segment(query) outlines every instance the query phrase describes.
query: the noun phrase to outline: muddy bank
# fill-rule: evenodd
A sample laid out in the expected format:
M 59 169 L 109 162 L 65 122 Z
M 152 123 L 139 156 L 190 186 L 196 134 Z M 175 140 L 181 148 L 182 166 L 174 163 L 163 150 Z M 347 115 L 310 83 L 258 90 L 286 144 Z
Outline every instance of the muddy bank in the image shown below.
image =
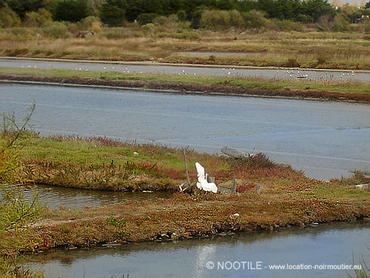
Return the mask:
M 184 193 L 175 193 L 172 198 L 153 202 L 146 201 L 96 207 L 87 207 L 81 210 L 72 211 L 64 210 L 51 212 L 32 227 L 35 234 L 39 236 L 39 243 L 35 250 L 45 250 L 57 247 L 73 248 L 107 244 L 127 244 L 135 242 L 154 241 L 171 241 L 218 236 L 232 235 L 234 233 L 267 231 L 272 232 L 282 229 L 288 229 L 294 227 L 304 228 L 309 226 L 340 221 L 369 221 L 370 213 L 369 198 L 361 198 L 356 201 L 338 196 L 335 200 L 330 197 L 315 196 L 307 197 L 311 194 L 295 191 L 288 191 L 277 194 L 265 193 L 260 195 L 253 192 L 234 195 L 208 194 L 200 191 L 192 195 Z
M 325 91 L 309 90 L 311 89 L 303 90 L 277 89 L 258 88 L 234 86 L 219 84 L 188 84 L 184 83 L 180 84 L 162 82 L 125 80 L 118 80 L 98 79 L 74 77 L 69 78 L 57 77 L 43 77 L 29 76 L 7 75 L 0 75 L 0 82 L 21 82 L 27 84 L 69 86 L 80 86 L 107 87 L 121 89 L 136 89 L 166 92 L 166 91 L 179 93 L 202 94 L 212 94 L 232 96 L 276 97 L 302 99 L 312 99 L 326 101 L 344 101 L 363 102 L 365 103 L 370 102 L 370 94 L 346 93 Z

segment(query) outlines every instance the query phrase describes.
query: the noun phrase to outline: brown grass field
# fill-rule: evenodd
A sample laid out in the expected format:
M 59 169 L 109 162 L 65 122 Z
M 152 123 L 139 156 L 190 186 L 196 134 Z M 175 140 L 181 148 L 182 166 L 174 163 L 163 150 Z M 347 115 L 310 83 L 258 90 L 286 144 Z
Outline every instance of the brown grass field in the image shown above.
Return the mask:
M 103 28 L 94 36 L 81 39 L 70 37 L 54 39 L 47 35 L 46 31 L 34 28 L 16 28 L 16 31 L 10 28 L 0 30 L 0 56 L 11 57 L 22 57 L 119 61 L 158 61 L 166 63 L 206 64 L 215 65 L 253 66 L 264 67 L 268 66 L 287 67 L 343 69 L 370 70 L 370 58 L 369 51 L 370 41 L 369 36 L 361 32 L 326 32 L 308 31 L 296 32 L 270 31 L 254 33 L 230 31 L 226 32 L 214 32 L 202 30 L 172 29 L 155 28 L 150 32 L 146 32 L 141 28 Z M 190 55 L 185 52 L 201 52 L 205 55 Z M 231 53 L 236 53 L 246 54 L 242 57 L 235 55 L 228 55 Z

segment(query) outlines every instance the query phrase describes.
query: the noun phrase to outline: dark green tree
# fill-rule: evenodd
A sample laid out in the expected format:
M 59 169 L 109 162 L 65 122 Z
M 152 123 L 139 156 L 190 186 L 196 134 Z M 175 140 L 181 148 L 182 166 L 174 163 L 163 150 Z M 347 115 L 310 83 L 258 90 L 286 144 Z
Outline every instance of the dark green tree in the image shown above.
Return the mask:
M 232 0 L 217 0 L 215 3 L 216 7 L 221 10 L 232 10 L 237 8 L 235 2 Z
M 297 14 L 297 11 L 299 11 L 301 3 L 300 0 L 280 0 L 280 4 L 282 8 L 282 14 L 284 19 L 292 20 L 296 18 Z
M 4 6 L 6 5 L 19 15 L 18 16 L 22 19 L 25 17 L 26 12 L 33 12 L 37 11 L 41 8 L 44 8 L 47 4 L 48 3 L 43 0 L 0 0 L 0 6 Z
M 178 11 L 173 9 L 177 7 L 169 0 L 124 0 L 120 3 L 122 3 L 124 8 L 126 12 L 126 19 L 131 22 L 138 19 L 140 14 L 156 14 L 166 16 L 177 12 Z
M 211 7 L 216 8 L 211 4 L 215 1 L 213 0 L 184 0 L 183 5 L 184 5 L 184 9 L 187 15 L 189 20 L 194 21 L 192 20 L 197 21 L 198 18 L 198 24 L 200 19 L 199 14 L 199 9 L 210 9 Z
M 56 21 L 62 21 L 77 22 L 86 17 L 89 15 L 88 12 L 87 0 L 64 0 L 59 2 L 58 2 L 53 13 L 53 19 Z
M 111 5 L 107 3 L 101 6 L 100 13 L 100 19 L 102 23 L 106 24 L 111 27 L 117 27 L 122 26 L 124 25 L 125 17 L 125 10 L 117 6 Z
M 126 19 L 130 22 L 132 22 L 137 19 L 137 18 L 140 14 L 141 13 L 147 12 L 147 11 L 142 9 L 142 1 L 140 0 L 125 0 L 124 8 L 126 13 Z
M 150 23 L 152 23 L 155 18 L 159 16 L 158 14 L 154 13 L 142 13 L 138 16 L 137 20 L 140 25 L 144 25 Z
M 278 18 L 282 19 L 284 18 L 283 13 L 283 8 L 279 1 L 275 0 L 258 0 L 258 10 L 260 10 L 266 12 L 269 18 Z
M 175 14 L 182 10 L 184 10 L 184 1 L 182 0 L 168 0 L 168 3 L 167 10 L 169 14 Z
M 237 1 L 236 5 L 238 10 L 242 12 L 248 12 L 253 10 L 257 10 L 258 9 L 258 5 L 257 1 L 251 0 L 246 0 L 242 1 Z
M 325 16 L 329 16 L 330 18 L 334 18 L 336 13 L 335 9 L 326 1 L 328 0 L 306 0 L 308 1 L 303 1 L 301 5 L 300 12 L 298 12 L 309 17 L 313 18 L 314 22 L 318 21 L 320 17 Z
M 142 0 L 143 2 L 143 9 L 147 10 L 147 12 L 151 13 L 155 13 L 161 15 L 167 15 L 169 14 L 165 14 L 166 6 L 168 5 L 167 0 Z

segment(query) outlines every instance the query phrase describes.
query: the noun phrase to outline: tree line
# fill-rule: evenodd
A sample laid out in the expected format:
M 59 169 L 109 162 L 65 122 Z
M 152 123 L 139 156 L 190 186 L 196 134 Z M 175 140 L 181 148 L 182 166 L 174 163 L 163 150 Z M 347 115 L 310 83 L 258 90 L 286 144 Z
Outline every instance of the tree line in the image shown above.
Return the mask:
M 332 21 L 339 13 L 347 23 L 354 23 L 364 17 L 370 16 L 370 2 L 360 9 L 348 5 L 338 8 L 324 0 L 0 0 L 0 27 L 7 27 L 31 21 L 35 25 L 41 25 L 47 20 L 56 21 L 78 22 L 90 16 L 96 17 L 104 24 L 111 27 L 122 26 L 130 22 L 137 22 L 142 25 L 150 23 L 159 16 L 165 16 L 176 15 L 179 21 L 189 21 L 194 29 L 203 27 L 206 22 L 215 28 L 219 26 L 246 27 L 255 25 L 261 17 L 272 19 L 287 20 L 305 23 L 316 23 L 325 18 Z

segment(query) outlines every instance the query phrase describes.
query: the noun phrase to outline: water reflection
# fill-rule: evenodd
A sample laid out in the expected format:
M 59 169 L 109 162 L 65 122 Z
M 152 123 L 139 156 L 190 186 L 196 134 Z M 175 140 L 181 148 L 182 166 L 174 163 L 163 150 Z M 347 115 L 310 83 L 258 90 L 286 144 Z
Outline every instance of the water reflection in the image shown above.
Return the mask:
M 217 245 L 215 244 L 209 244 L 198 247 L 196 251 L 196 261 L 195 263 L 193 273 L 194 271 L 194 277 L 198 278 L 204 277 L 206 276 L 207 268 L 204 267 L 208 264 L 208 268 L 214 266 L 213 263 L 208 263 L 211 262 L 215 259 L 215 257 L 217 249 Z
M 29 263 L 33 268 L 45 270 L 46 276 L 55 277 L 120 277 L 129 273 L 131 277 L 348 277 L 344 270 L 270 270 L 269 266 L 275 264 L 336 265 L 345 264 L 349 265 L 358 264 L 363 258 L 366 262 L 370 262 L 370 223 L 341 223 L 333 225 L 320 225 L 314 228 L 283 230 L 274 233 L 240 234 L 224 237 L 219 236 L 207 239 L 164 243 L 145 243 L 124 245 L 113 249 L 101 248 L 93 248 L 75 251 L 57 250 L 27 258 L 38 262 Z M 235 263 L 234 267 L 221 269 L 220 265 Z M 245 268 L 235 268 L 244 262 Z M 261 262 L 261 269 L 255 268 Z
M 34 187 L 22 187 L 24 191 L 26 199 L 31 197 L 34 193 L 38 193 L 38 200 L 44 205 L 51 209 L 56 209 L 62 207 L 70 209 L 76 209 L 91 206 L 98 206 L 108 204 L 115 204 L 131 200 L 131 201 L 140 200 L 148 200 L 160 198 L 167 198 L 171 196 L 171 193 L 161 192 L 134 192 L 136 193 L 124 192 L 97 191 L 58 187 L 53 187 L 42 185 L 38 185 Z

